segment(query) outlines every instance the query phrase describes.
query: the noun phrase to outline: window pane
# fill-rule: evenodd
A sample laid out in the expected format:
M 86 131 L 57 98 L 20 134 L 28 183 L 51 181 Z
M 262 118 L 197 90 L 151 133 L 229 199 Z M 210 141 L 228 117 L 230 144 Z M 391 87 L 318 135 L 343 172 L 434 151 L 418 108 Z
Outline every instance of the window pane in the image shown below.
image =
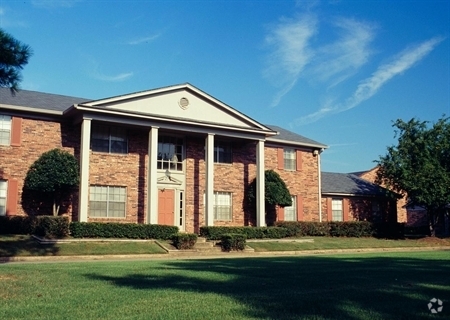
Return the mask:
M 229 142 L 219 141 L 215 141 L 214 148 L 214 162 L 217 163 L 232 163 L 232 152 L 231 143 Z
M 0 216 L 5 216 L 6 214 L 6 204 L 7 186 L 7 181 L 3 180 L 0 180 Z
M 9 145 L 10 143 L 11 121 L 11 117 L 9 116 L 4 115 L 0 115 L 0 145 Z
M 296 170 L 296 154 L 294 149 L 284 149 L 283 153 L 284 155 L 284 169 L 287 170 L 292 170 L 292 171 Z
M 90 200 L 89 215 L 92 217 L 125 217 L 126 197 L 126 187 L 104 186 L 90 186 Z
M 332 221 L 343 221 L 343 211 L 342 200 L 340 199 L 332 199 Z
M 232 209 L 231 200 L 232 196 L 231 193 L 225 192 L 215 192 L 214 195 L 214 220 L 231 221 L 232 219 Z
M 292 197 L 292 205 L 284 208 L 284 220 L 287 221 L 296 221 L 296 197 Z
M 183 153 L 183 139 L 166 136 L 158 136 L 158 149 L 157 168 L 166 170 L 167 169 L 174 171 L 182 171 Z

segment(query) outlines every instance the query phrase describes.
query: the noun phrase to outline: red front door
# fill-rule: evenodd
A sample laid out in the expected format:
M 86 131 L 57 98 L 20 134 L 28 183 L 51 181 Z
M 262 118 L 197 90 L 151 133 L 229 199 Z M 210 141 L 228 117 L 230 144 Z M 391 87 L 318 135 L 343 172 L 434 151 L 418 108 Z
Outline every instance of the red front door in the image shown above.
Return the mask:
M 167 225 L 174 225 L 174 195 L 175 193 L 173 189 L 160 189 L 158 199 L 158 224 Z

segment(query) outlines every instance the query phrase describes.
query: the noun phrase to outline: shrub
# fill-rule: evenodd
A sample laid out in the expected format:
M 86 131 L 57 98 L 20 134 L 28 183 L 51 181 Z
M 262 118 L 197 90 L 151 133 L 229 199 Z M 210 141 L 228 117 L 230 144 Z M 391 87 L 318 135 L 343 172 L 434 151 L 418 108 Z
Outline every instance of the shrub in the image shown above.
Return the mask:
M 154 225 L 146 224 L 122 223 L 98 223 L 76 222 L 72 222 L 70 225 L 70 232 L 73 237 L 78 238 L 86 237 L 87 238 L 120 238 L 143 239 L 155 239 L 170 240 L 174 234 L 178 233 L 178 227 L 174 226 L 161 225 L 153 224 Z
M 246 239 L 280 238 L 286 237 L 287 232 L 281 228 L 275 227 L 253 227 L 249 226 L 237 227 L 213 226 L 205 226 L 200 228 L 200 235 L 210 240 L 220 240 L 223 235 L 231 233 L 236 234 L 242 234 L 246 236 Z
M 36 226 L 36 217 L 24 216 L 2 216 L 0 219 L 0 234 L 33 234 Z
M 245 235 L 241 234 L 237 234 L 229 233 L 230 234 L 225 234 L 221 236 L 221 247 L 222 251 L 224 251 L 228 252 L 232 250 L 237 251 L 241 251 L 245 249 L 246 243 L 246 239 Z
M 174 235 L 173 234 L 172 239 L 173 243 L 176 248 L 180 250 L 192 249 L 195 245 L 198 238 L 197 234 L 193 233 L 178 233 Z
M 275 223 L 275 227 L 280 227 L 286 230 L 286 237 L 300 237 L 305 236 L 303 225 L 303 222 L 289 221 L 279 221 Z
M 362 221 L 354 221 L 352 222 L 329 222 L 330 228 L 330 236 L 337 237 L 370 237 L 374 235 L 374 230 L 372 222 Z
M 48 238 L 66 238 L 69 234 L 69 221 L 67 217 L 43 216 L 37 216 L 36 219 L 36 223 L 34 233 L 35 234 L 41 237 Z

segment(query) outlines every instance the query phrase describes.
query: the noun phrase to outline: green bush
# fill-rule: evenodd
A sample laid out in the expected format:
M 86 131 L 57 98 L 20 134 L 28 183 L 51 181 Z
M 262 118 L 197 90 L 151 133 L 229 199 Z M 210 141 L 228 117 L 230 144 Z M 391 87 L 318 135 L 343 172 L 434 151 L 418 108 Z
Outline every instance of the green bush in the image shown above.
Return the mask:
M 0 216 L 0 234 L 33 234 L 35 229 L 37 220 L 35 216 Z
M 221 236 L 221 247 L 222 251 L 224 251 L 228 252 L 232 250 L 237 251 L 241 251 L 245 249 L 246 243 L 246 236 L 242 234 L 238 234 L 228 233 L 230 234 L 225 234 Z
M 302 237 L 307 235 L 304 233 L 303 222 L 291 221 L 279 221 L 275 223 L 275 227 L 280 227 L 286 230 L 286 237 Z
M 193 233 L 178 233 L 172 236 L 173 245 L 178 249 L 181 250 L 193 249 L 195 245 L 198 238 L 197 234 Z
M 223 235 L 232 233 L 235 234 L 242 234 L 246 236 L 246 239 L 254 239 L 273 238 L 277 238 L 277 239 L 286 237 L 287 232 L 281 228 L 275 227 L 254 227 L 248 226 L 236 227 L 214 226 L 205 226 L 200 228 L 200 235 L 210 240 L 220 240 Z
M 34 233 L 38 236 L 46 238 L 66 238 L 69 234 L 69 221 L 67 217 L 43 216 L 37 216 L 36 219 L 36 223 Z
M 70 232 L 73 237 L 78 238 L 119 238 L 142 239 L 155 239 L 170 240 L 174 234 L 178 233 L 178 227 L 174 226 L 161 225 L 153 224 L 154 225 L 146 224 L 124 223 L 102 223 L 94 222 L 90 223 L 86 222 L 72 222 L 70 225 Z
M 353 221 L 351 222 L 328 222 L 330 229 L 330 236 L 337 237 L 370 237 L 374 235 L 374 230 L 372 222 L 362 221 Z

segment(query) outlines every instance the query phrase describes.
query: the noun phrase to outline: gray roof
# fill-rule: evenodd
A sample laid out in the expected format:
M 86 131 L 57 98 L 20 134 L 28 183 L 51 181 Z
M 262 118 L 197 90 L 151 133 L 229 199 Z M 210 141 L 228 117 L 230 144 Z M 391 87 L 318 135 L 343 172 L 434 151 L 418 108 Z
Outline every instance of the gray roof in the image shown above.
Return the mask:
M 321 179 L 321 184 L 322 194 L 339 194 L 348 195 L 371 196 L 382 196 L 393 195 L 394 193 L 376 184 L 372 183 L 357 176 L 353 174 L 342 173 L 322 172 Z
M 66 96 L 25 90 L 20 90 L 13 96 L 8 88 L 0 88 L 0 104 L 31 108 L 33 109 L 42 110 L 63 111 L 67 109 L 72 105 L 84 102 L 90 101 L 90 99 Z
M 278 126 L 272 125 L 267 125 L 268 124 L 264 125 L 266 126 L 274 131 L 277 131 L 279 134 L 275 136 L 268 138 L 268 140 L 272 140 L 283 142 L 293 142 L 298 144 L 302 144 L 307 146 L 311 146 L 321 148 L 328 148 L 328 146 L 319 142 L 313 140 L 285 129 Z

